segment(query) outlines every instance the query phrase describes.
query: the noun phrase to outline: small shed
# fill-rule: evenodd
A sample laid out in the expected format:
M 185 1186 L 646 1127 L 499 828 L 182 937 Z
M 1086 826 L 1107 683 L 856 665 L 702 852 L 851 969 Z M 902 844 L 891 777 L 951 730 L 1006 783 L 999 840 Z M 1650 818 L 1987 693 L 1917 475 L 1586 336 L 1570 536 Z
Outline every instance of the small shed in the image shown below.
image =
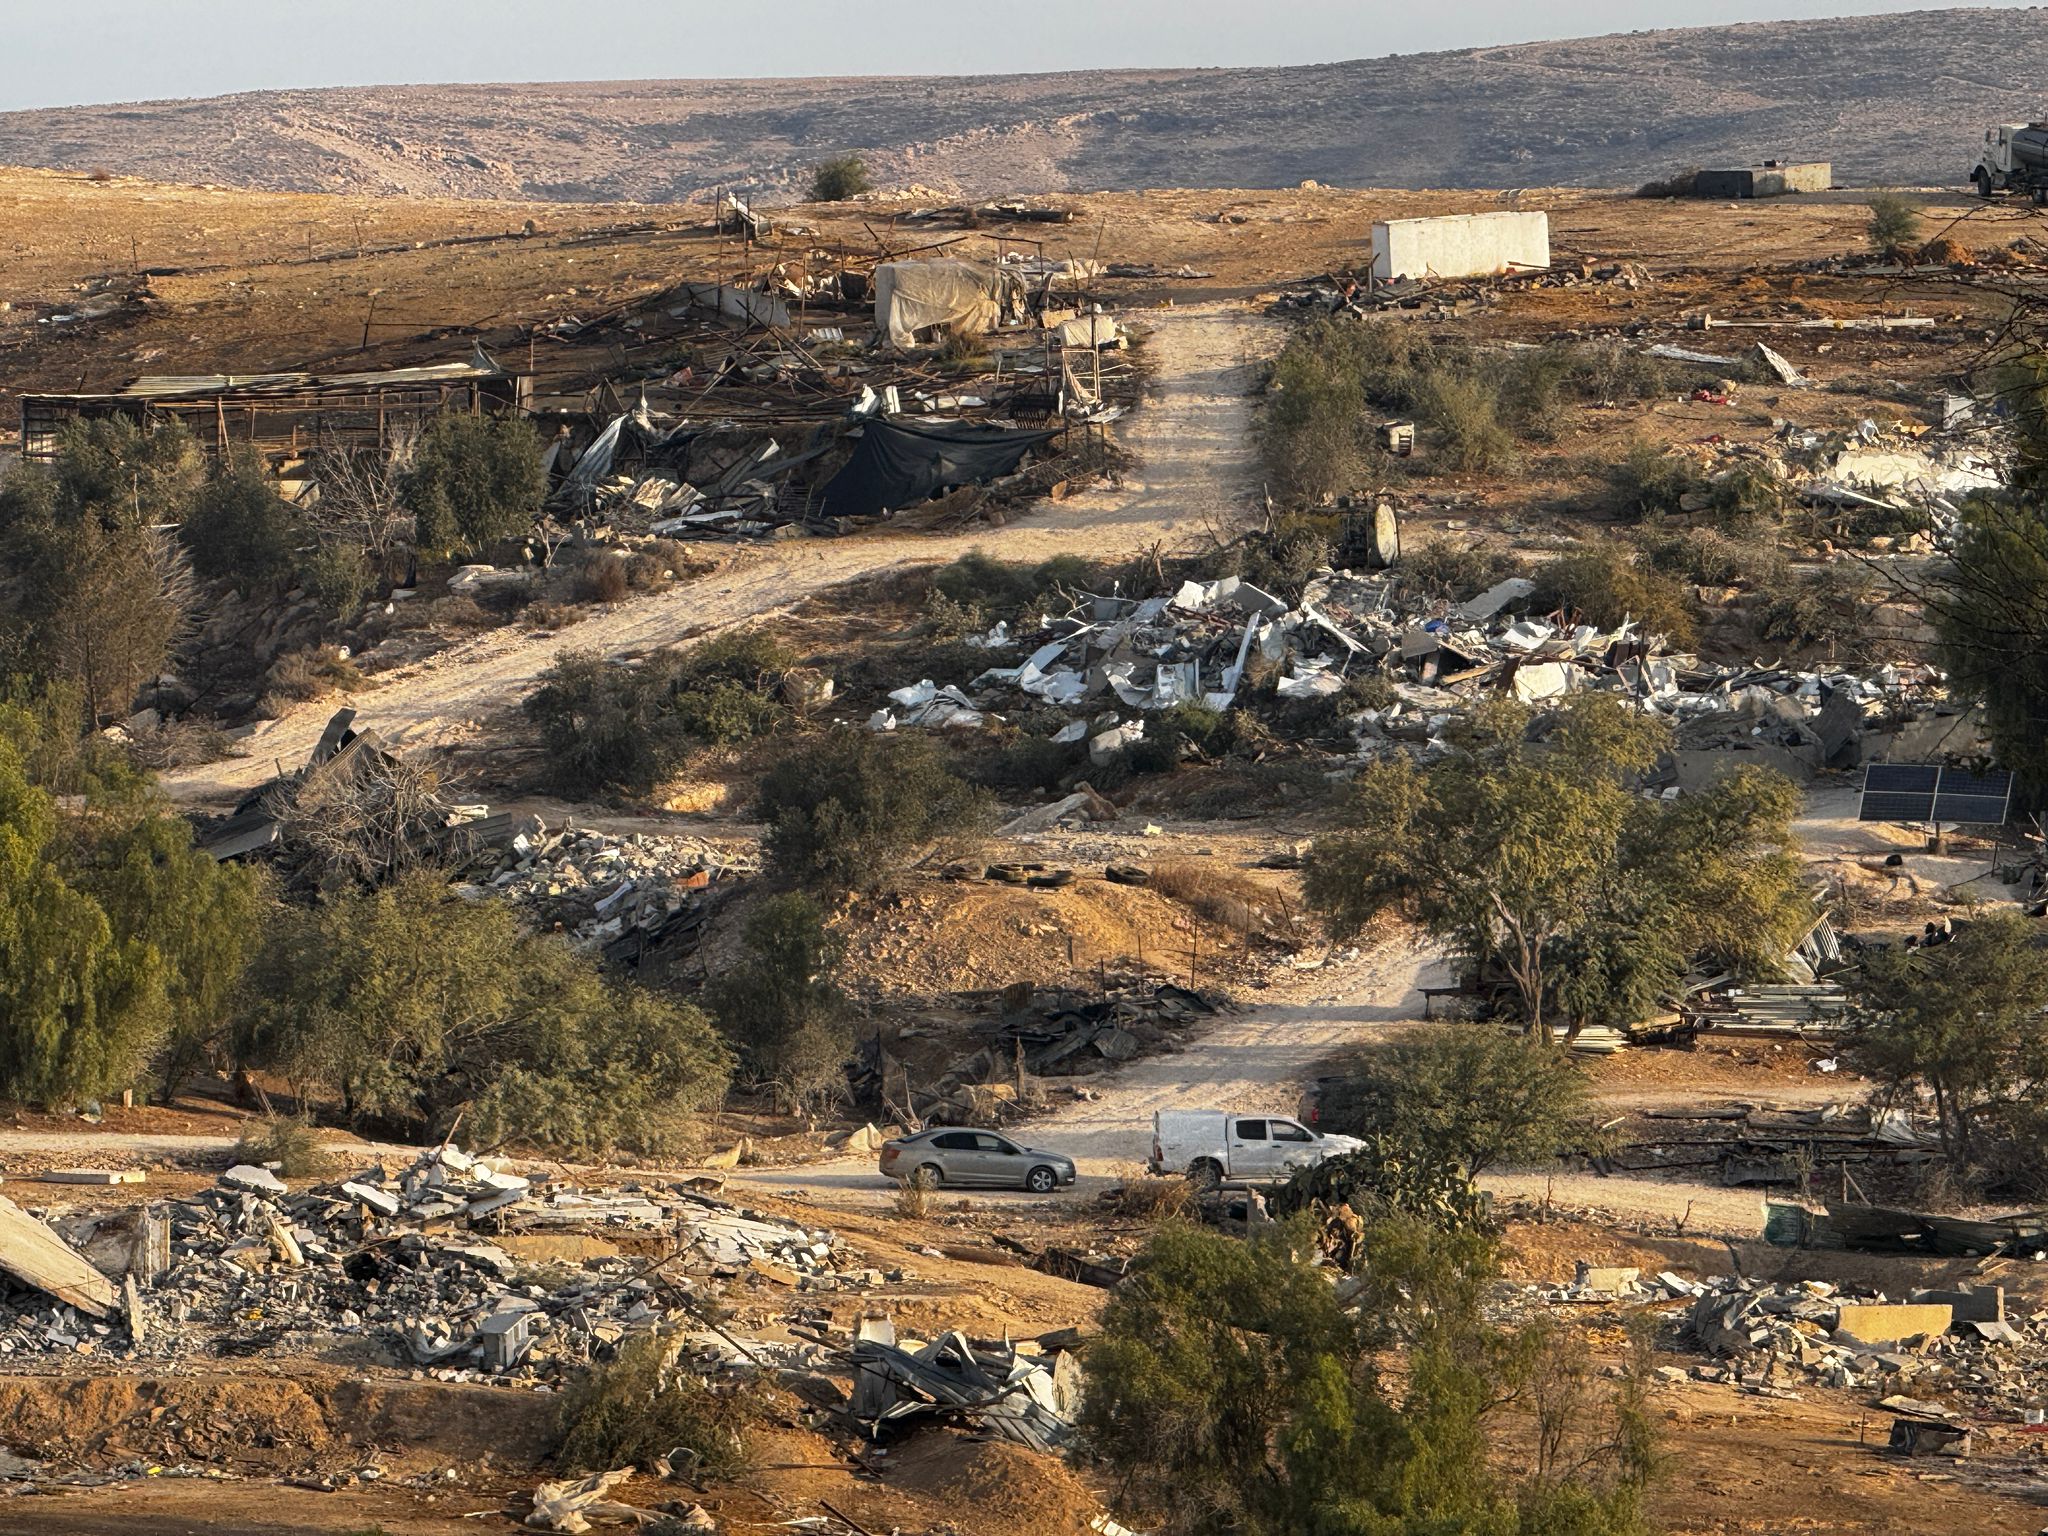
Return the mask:
M 1789 162 L 1767 161 L 1757 166 L 1701 170 L 1695 174 L 1692 186 L 1693 195 L 1704 198 L 1750 199 L 1829 190 L 1832 185 L 1832 162 Z

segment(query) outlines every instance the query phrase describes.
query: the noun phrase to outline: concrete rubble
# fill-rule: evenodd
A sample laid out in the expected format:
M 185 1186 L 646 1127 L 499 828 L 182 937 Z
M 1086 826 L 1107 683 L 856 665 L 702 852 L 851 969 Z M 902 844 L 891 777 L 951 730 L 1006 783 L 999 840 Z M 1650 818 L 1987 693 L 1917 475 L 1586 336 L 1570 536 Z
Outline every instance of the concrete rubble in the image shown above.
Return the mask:
M 463 870 L 455 891 L 471 899 L 498 898 L 521 910 L 539 929 L 564 932 L 578 947 L 602 950 L 608 962 L 630 966 L 656 945 L 692 939 L 720 900 L 759 868 L 756 854 L 729 851 L 696 838 L 637 833 L 620 836 L 568 827 L 551 832 L 537 815 L 518 817 L 506 836 L 483 847 Z
M 830 1233 L 767 1217 L 678 1186 L 585 1189 L 515 1173 L 449 1145 L 429 1150 L 401 1170 L 372 1165 L 341 1181 L 296 1192 L 253 1189 L 247 1177 L 134 1214 L 72 1217 L 57 1224 L 79 1247 L 25 1212 L 2 1212 L 0 1259 L 20 1286 L 0 1292 L 0 1356 L 14 1361 L 106 1351 L 156 1362 L 210 1355 L 286 1353 L 335 1336 L 364 1339 L 384 1361 L 458 1379 L 552 1380 L 604 1353 L 631 1333 L 694 1326 L 707 1301 L 734 1284 L 810 1293 L 866 1289 L 903 1276 L 855 1265 Z M 561 1261 L 526 1261 L 494 1239 L 525 1232 L 604 1232 L 618 1227 L 667 1237 L 674 1252 L 657 1262 L 621 1254 L 584 1259 L 567 1278 Z M 162 1265 L 149 1262 L 151 1237 L 164 1248 Z

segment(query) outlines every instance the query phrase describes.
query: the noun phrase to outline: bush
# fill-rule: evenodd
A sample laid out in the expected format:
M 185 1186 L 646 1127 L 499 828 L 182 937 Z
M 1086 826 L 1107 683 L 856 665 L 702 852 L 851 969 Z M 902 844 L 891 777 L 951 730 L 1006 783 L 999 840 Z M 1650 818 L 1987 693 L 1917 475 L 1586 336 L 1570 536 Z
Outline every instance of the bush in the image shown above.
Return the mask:
M 808 191 L 808 201 L 822 203 L 845 201 L 874 187 L 864 161 L 858 155 L 847 153 L 827 159 L 813 168 Z
M 1706 491 L 1706 483 L 1690 462 L 1665 452 L 1646 440 L 1637 439 L 1611 473 L 1616 509 L 1621 516 L 1637 520 L 1681 512 L 1681 498 Z
M 1501 1166 L 1547 1161 L 1565 1152 L 1584 1153 L 1594 1140 L 1587 1084 L 1574 1058 L 1543 1043 L 1484 1024 L 1456 1024 L 1364 1048 L 1342 1059 L 1324 1082 L 1319 1101 L 1322 1125 L 1333 1132 L 1381 1141 L 1389 1156 L 1448 1155 L 1469 1178 Z
M 1421 406 L 1437 435 L 1437 454 L 1440 463 L 1457 471 L 1483 473 L 1509 466 L 1514 460 L 1514 437 L 1500 419 L 1500 397 L 1494 385 L 1477 376 L 1461 377 L 1434 372 L 1424 384 Z
M 532 427 L 520 418 L 446 413 L 436 418 L 416 442 L 412 464 L 401 480 L 401 496 L 414 515 L 416 544 L 423 552 L 441 554 L 460 548 L 474 550 L 530 530 L 548 487 L 538 438 Z
M 461 900 L 436 873 L 412 870 L 375 891 L 342 897 L 315 909 L 286 909 L 272 921 L 237 1013 L 235 1044 L 243 1065 L 282 1070 L 303 1101 L 315 1088 L 336 1095 L 350 1124 L 386 1123 L 416 1136 L 443 1133 L 458 1113 L 479 1143 L 524 1142 L 592 1153 L 619 1147 L 653 1153 L 675 1145 L 689 1112 L 717 1102 L 729 1081 L 730 1058 L 715 1031 L 698 1011 L 641 988 L 607 981 L 593 960 L 557 938 L 527 935 L 502 904 Z
M 1831 648 L 1856 639 L 1865 630 L 1875 593 L 1875 580 L 1868 570 L 1858 565 L 1832 565 L 1806 575 L 1788 574 L 1765 590 L 1756 625 L 1758 638 L 1790 644 L 1826 645 Z
M 269 476 L 252 460 L 238 459 L 223 463 L 202 488 L 180 528 L 180 537 L 191 555 L 194 569 L 205 579 L 226 579 L 243 595 L 281 583 L 294 567 L 298 515 L 279 495 Z
M 1333 562 L 1333 519 L 1297 515 L 1282 516 L 1270 530 L 1248 535 L 1238 550 L 1237 573 L 1244 580 L 1289 602 L 1297 602 L 1310 578 Z
M 306 596 L 322 613 L 336 620 L 346 620 L 361 604 L 371 585 L 368 563 L 362 550 L 334 543 L 322 545 L 300 563 L 298 581 Z
M 1439 538 L 1403 554 L 1397 570 L 1404 588 L 1429 596 L 1458 600 L 1467 599 L 1519 573 L 1521 564 L 1510 551 L 1491 544 L 1462 543 Z
M 1261 933 L 1282 920 L 1287 904 L 1279 894 L 1251 877 L 1204 859 L 1183 859 L 1158 862 L 1151 869 L 1149 888 L 1191 910 L 1220 927 L 1242 934 Z
M 969 838 L 987 829 L 995 806 L 985 791 L 969 786 L 950 770 L 938 746 L 924 736 L 887 735 L 854 728 L 841 728 L 786 755 L 763 779 L 758 802 L 762 819 L 768 823 L 767 851 L 776 872 L 801 884 L 855 890 L 873 889 L 933 845 Z
M 613 1359 L 582 1372 L 565 1390 L 560 1410 L 558 1468 L 572 1472 L 595 1472 L 630 1466 L 646 1469 L 665 1455 L 686 1478 L 726 1477 L 744 1470 L 750 1462 L 748 1436 L 757 1416 L 739 1386 L 717 1387 L 672 1363 L 676 1342 L 652 1333 L 621 1342 Z
M 1058 556 L 1037 564 L 1000 562 L 976 549 L 932 574 L 930 603 L 942 602 L 950 606 L 935 611 L 946 623 L 966 625 L 959 633 L 974 633 L 999 620 L 1013 625 L 1060 600 L 1063 592 L 1086 590 L 1098 584 L 1102 572 L 1092 563 L 1078 556 Z
M 825 928 L 823 912 L 810 897 L 793 893 L 768 897 L 749 917 L 744 934 L 745 956 L 737 966 L 713 978 L 706 992 L 708 1006 L 754 1081 L 778 1083 L 794 1102 L 807 1108 L 828 1099 L 843 1083 L 844 1066 L 852 1044 L 847 1001 L 831 978 L 843 956 L 843 944 Z
M 1709 528 L 1691 528 L 1666 537 L 1646 540 L 1642 546 L 1652 567 L 1702 586 L 1719 587 L 1731 586 L 1760 587 L 1780 580 L 1786 563 L 1777 548 L 1754 539 L 1738 539 Z
M 1883 191 L 1873 195 L 1868 201 L 1869 217 L 1867 232 L 1873 250 L 1881 255 L 1888 256 L 1911 252 L 1919 245 L 1921 216 L 1918 206 L 1896 192 Z
M 602 551 L 582 563 L 577 570 L 574 591 L 577 602 L 610 605 L 624 600 L 630 591 L 630 580 L 625 561 L 608 551 Z
M 1008 791 L 1054 790 L 1079 769 L 1086 757 L 1085 742 L 1056 742 L 1045 736 L 1021 735 L 983 760 L 975 774 L 977 781 L 992 789 Z
M 1687 167 L 1663 178 L 1653 179 L 1642 184 L 1635 194 L 1638 198 L 1653 199 L 1683 197 L 1692 195 L 1699 172 L 1698 167 Z
M 1675 648 L 1691 645 L 1695 635 L 1695 605 L 1682 583 L 1640 561 L 1626 545 L 1600 542 L 1550 560 L 1534 572 L 1536 591 L 1531 602 L 1539 610 L 1561 609 L 1585 623 L 1609 629 L 1630 618 L 1649 632 L 1663 634 Z
M 231 1154 L 234 1162 L 271 1167 L 284 1178 L 302 1179 L 314 1177 L 324 1170 L 326 1161 L 320 1151 L 318 1137 L 310 1119 L 300 1116 L 271 1116 L 243 1131 Z

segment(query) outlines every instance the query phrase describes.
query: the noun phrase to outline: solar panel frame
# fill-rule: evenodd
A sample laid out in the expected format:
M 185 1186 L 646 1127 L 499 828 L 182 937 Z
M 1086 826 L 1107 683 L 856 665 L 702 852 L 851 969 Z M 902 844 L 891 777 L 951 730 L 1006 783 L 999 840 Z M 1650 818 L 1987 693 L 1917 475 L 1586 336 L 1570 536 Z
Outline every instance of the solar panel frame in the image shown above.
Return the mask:
M 1935 764 L 1872 763 L 1867 765 L 1858 810 L 1858 821 L 2003 825 L 2009 816 L 2013 774 L 2001 769 L 1978 775 L 1966 768 Z

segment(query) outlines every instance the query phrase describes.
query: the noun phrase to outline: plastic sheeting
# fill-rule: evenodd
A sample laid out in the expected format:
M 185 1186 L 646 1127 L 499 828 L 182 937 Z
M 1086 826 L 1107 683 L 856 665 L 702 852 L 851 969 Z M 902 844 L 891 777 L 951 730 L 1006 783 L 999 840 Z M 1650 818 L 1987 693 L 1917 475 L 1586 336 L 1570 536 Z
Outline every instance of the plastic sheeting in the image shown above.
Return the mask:
M 1015 276 L 990 267 L 962 260 L 884 262 L 874 269 L 874 310 L 876 327 L 895 347 L 915 346 L 918 332 L 935 326 L 977 335 L 998 327 L 1021 288 Z
M 868 516 L 912 506 L 968 484 L 983 484 L 1013 470 L 1029 449 L 1059 434 L 1054 431 L 1019 430 L 976 424 L 912 425 L 892 420 L 867 424 L 853 455 L 821 491 L 822 512 L 829 516 Z

